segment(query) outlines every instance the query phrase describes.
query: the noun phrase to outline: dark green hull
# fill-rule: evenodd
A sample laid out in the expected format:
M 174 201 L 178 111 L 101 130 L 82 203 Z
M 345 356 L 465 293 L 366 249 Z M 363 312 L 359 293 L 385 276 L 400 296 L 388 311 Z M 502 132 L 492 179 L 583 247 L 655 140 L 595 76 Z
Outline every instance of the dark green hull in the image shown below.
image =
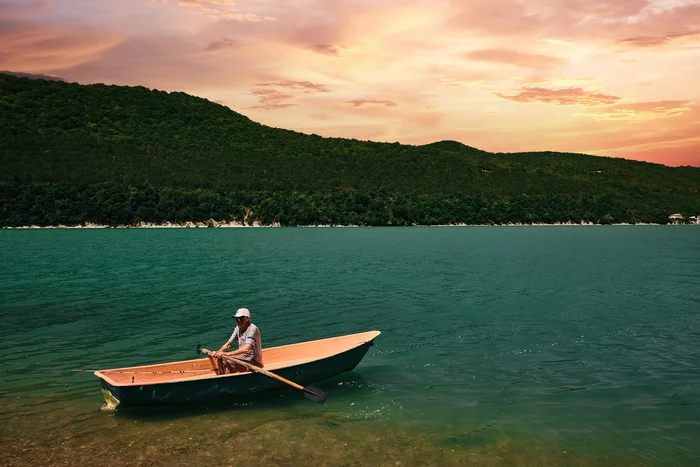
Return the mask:
M 290 386 L 273 378 L 260 373 L 250 373 L 217 378 L 149 384 L 141 386 L 127 385 L 123 386 L 113 385 L 100 377 L 103 393 L 108 404 L 118 408 L 178 404 L 199 400 L 226 398 L 235 401 L 237 396 L 277 389 Z M 356 367 L 373 344 L 373 340 L 361 345 L 330 357 L 298 365 L 277 369 L 273 373 L 305 386 L 350 371 Z

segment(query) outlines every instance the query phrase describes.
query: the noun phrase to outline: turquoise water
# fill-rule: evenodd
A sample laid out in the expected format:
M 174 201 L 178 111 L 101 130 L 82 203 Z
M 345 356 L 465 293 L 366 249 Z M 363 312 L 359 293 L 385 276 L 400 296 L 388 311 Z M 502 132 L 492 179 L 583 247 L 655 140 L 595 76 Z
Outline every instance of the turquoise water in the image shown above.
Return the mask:
M 697 465 L 700 460 L 700 233 L 700 226 L 563 226 L 559 227 L 451 227 L 397 228 L 8 230 L 0 231 L 0 449 L 7 464 L 92 464 L 98 455 L 106 465 L 202 464 L 243 465 L 250 454 L 262 465 L 464 465 Z M 218 348 L 232 332 L 232 310 L 246 305 L 261 330 L 264 347 L 377 329 L 383 332 L 355 371 L 317 385 L 329 393 L 325 406 L 318 406 L 293 389 L 253 399 L 162 410 L 104 412 L 97 377 L 70 369 L 100 369 L 196 358 L 195 344 Z

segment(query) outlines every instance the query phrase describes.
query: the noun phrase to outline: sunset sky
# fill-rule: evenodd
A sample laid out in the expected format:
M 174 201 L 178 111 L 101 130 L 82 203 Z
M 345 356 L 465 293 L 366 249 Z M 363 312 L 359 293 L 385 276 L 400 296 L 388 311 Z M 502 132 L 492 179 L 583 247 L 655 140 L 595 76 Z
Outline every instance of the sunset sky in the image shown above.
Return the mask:
M 491 152 L 550 150 L 622 157 L 673 165 L 700 165 L 700 0 L 239 0 L 0 0 L 0 70 L 48 74 L 84 84 L 99 82 L 185 92 L 219 102 L 263 124 L 319 135 L 418 144 L 450 139 Z

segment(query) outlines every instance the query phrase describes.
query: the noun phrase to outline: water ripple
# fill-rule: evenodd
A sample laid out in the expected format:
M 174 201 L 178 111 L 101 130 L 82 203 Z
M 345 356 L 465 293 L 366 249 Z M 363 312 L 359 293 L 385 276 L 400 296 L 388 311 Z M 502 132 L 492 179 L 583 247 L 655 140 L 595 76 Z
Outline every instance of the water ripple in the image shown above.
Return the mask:
M 356 371 L 319 384 L 329 392 L 325 421 L 313 423 L 340 436 L 355 423 L 366 424 L 358 432 L 382 422 L 399 434 L 407 425 L 418 430 L 411 444 L 430 437 L 426 452 L 491 446 L 499 456 L 523 439 L 552 452 L 542 455 L 557 465 L 571 465 L 562 451 L 597 460 L 591 464 L 693 465 L 700 456 L 695 440 L 700 438 L 700 273 L 697 260 L 700 242 L 696 229 L 620 228 L 512 229 L 487 228 L 405 229 L 368 229 L 0 231 L 0 369 L 0 419 L 18 438 L 29 437 L 32 429 L 50 435 L 58 428 L 76 431 L 76 437 L 103 423 L 98 381 L 87 370 L 195 358 L 195 344 L 219 347 L 233 331 L 232 312 L 241 305 L 250 308 L 267 347 L 379 328 L 383 333 Z M 318 415 L 290 393 L 262 402 L 255 400 L 197 415 L 212 426 L 212 420 L 233 413 L 255 418 L 268 411 L 259 436 L 275 433 L 285 421 L 301 423 Z M 193 414 L 183 411 L 173 428 L 185 432 Z M 154 421 L 142 435 L 152 443 L 163 425 Z M 72 422 L 65 413 L 79 414 Z

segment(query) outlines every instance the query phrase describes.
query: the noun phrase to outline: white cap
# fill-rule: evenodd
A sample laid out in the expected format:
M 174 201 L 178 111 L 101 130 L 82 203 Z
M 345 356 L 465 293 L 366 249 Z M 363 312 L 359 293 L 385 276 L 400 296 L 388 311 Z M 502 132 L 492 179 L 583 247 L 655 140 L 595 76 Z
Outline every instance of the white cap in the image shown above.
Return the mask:
M 239 308 L 236 313 L 233 317 L 236 318 L 242 317 L 246 317 L 250 318 L 250 313 L 248 309 L 246 308 Z

